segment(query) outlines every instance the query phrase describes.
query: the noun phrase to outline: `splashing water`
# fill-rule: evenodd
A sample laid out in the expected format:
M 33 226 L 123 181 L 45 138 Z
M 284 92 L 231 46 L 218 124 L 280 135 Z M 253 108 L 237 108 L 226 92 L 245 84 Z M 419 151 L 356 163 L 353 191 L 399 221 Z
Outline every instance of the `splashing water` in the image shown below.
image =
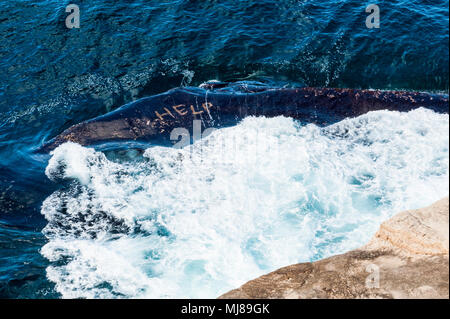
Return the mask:
M 53 180 L 69 180 L 66 186 L 55 192 L 44 201 L 41 212 L 49 222 L 43 231 L 49 241 L 40 252 L 51 262 L 46 274 L 64 298 L 83 297 L 213 298 L 262 274 L 293 263 L 315 260 L 356 248 L 367 242 L 384 220 L 400 211 L 427 205 L 448 194 L 449 164 L 449 116 L 422 109 L 406 113 L 377 111 L 323 128 L 310 124 L 304 125 L 289 118 L 246 118 L 237 126 L 214 131 L 207 137 L 183 149 L 151 147 L 144 154 L 127 161 L 109 158 L 103 153 L 71 143 L 63 144 L 55 150 L 46 170 L 47 176 Z

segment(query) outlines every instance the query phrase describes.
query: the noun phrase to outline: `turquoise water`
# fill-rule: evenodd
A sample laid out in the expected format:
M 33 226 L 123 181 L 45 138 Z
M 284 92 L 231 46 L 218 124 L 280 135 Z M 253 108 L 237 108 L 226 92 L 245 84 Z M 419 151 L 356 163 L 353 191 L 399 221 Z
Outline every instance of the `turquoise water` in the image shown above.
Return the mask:
M 288 263 L 317 259 L 356 247 L 365 241 L 383 219 L 396 210 L 428 204 L 448 191 L 448 116 L 418 110 L 405 115 L 382 113 L 321 129 L 284 119 L 251 119 L 217 134 L 219 140 L 263 135 L 259 156 L 247 157 L 257 151 L 244 144 L 236 144 L 228 154 L 242 155 L 200 171 L 198 165 L 178 167 L 178 176 L 169 169 L 173 150 L 149 149 L 143 153 L 110 153 L 78 171 L 78 164 L 93 156 L 87 149 L 67 145 L 55 154 L 75 174 L 62 178 L 51 170 L 59 166 L 48 158 L 33 156 L 32 150 L 71 125 L 105 113 L 128 102 L 179 86 L 196 86 L 208 80 L 258 80 L 277 86 L 319 86 L 448 92 L 449 32 L 448 1 L 380 1 L 381 29 L 367 29 L 365 7 L 370 3 L 355 1 L 184 1 L 78 1 L 81 11 L 81 29 L 65 28 L 65 7 L 70 1 L 52 0 L 43 1 L 13 0 L 0 2 L 0 297 L 170 297 L 214 296 L 247 280 Z M 191 194 L 192 190 L 182 188 L 189 181 L 199 195 L 212 188 L 217 195 L 197 198 L 172 194 Z M 349 129 L 367 139 L 337 138 Z M 279 145 L 287 157 L 272 158 L 272 145 Z M 213 152 L 203 154 L 209 162 L 218 161 Z M 118 268 L 102 267 L 113 260 Z M 116 189 L 116 199 L 106 188 Z M 89 228 L 88 219 L 100 228 Z M 245 167 L 258 167 L 245 174 Z M 415 164 L 409 159 L 420 154 Z M 286 249 L 288 240 L 296 244 Z M 246 166 L 238 158 L 248 159 Z M 105 172 L 98 167 L 111 167 Z M 130 273 L 128 278 L 117 273 Z

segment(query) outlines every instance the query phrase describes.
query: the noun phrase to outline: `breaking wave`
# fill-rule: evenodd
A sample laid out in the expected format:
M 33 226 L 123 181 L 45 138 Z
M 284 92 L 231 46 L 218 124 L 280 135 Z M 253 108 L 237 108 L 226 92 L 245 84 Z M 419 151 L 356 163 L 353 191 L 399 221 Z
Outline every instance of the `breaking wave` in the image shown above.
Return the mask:
M 221 129 L 185 148 L 150 147 L 143 153 L 133 150 L 116 153 L 104 153 L 72 143 L 63 144 L 54 151 L 46 170 L 46 176 L 64 185 L 44 201 L 41 212 L 49 222 L 43 231 L 49 241 L 40 251 L 51 263 L 47 270 L 47 277 L 56 284 L 56 290 L 66 298 L 174 298 L 213 298 L 258 276 L 286 265 L 319 259 L 353 249 L 367 242 L 384 220 L 399 211 L 428 205 L 448 194 L 449 164 L 449 116 L 422 109 L 405 113 L 383 111 L 373 112 L 326 127 L 303 124 L 289 118 L 248 117 L 235 127 Z

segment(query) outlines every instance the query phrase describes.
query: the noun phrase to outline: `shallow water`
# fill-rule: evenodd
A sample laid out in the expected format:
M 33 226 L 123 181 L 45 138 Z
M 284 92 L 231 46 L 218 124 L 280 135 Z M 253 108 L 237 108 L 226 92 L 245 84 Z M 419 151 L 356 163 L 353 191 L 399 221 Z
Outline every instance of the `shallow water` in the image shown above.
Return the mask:
M 31 154 L 38 145 L 69 126 L 112 110 L 127 102 L 183 85 L 196 86 L 207 80 L 258 80 L 280 86 L 311 86 L 448 91 L 448 1 L 411 1 L 381 2 L 381 29 L 366 29 L 364 4 L 357 1 L 168 1 L 77 1 L 81 9 L 81 28 L 69 30 L 64 27 L 66 1 L 54 0 L 40 1 L 16 0 L 0 2 L 0 209 L 0 297 L 213 297 L 265 272 L 294 262 L 314 260 L 350 249 L 364 243 L 387 216 L 403 209 L 427 205 L 448 193 L 448 116 L 420 109 L 409 113 L 377 112 L 322 128 L 283 118 L 248 118 L 237 126 L 217 131 L 205 141 L 180 151 L 158 147 L 141 152 L 133 150 L 101 153 L 74 145 L 62 145 L 52 157 Z

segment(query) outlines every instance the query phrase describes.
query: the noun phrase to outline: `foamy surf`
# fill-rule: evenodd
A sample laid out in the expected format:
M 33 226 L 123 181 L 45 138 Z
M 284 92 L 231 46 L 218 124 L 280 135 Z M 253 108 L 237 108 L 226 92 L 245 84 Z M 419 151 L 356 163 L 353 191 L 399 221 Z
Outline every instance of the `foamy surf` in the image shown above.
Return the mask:
M 405 113 L 382 111 L 370 113 L 323 128 L 311 124 L 303 126 L 289 118 L 246 118 L 237 126 L 219 130 L 183 149 L 153 147 L 146 150 L 142 158 L 130 162 L 109 160 L 103 153 L 71 143 L 63 144 L 55 150 L 46 170 L 47 177 L 54 180 L 69 180 L 68 185 L 52 194 L 43 202 L 42 213 L 49 222 L 43 231 L 49 240 L 42 250 L 42 254 L 51 261 L 46 274 L 64 298 L 121 298 L 213 298 L 258 276 L 280 267 L 299 262 L 315 260 L 353 249 L 368 241 L 382 221 L 399 211 L 426 206 L 448 194 L 449 164 L 449 116 L 422 109 Z

